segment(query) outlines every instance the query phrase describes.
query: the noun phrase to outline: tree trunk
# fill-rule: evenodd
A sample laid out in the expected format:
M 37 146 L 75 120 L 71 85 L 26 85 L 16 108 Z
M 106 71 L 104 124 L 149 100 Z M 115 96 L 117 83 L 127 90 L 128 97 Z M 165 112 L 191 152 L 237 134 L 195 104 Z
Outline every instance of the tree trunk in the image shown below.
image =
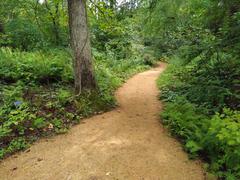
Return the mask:
M 49 5 L 47 0 L 46 2 L 45 0 L 45 6 L 48 11 L 49 14 L 52 21 L 52 30 L 54 37 L 54 41 L 55 45 L 59 46 L 60 44 L 59 23 L 59 15 L 60 17 L 59 10 L 59 6 L 60 2 L 57 2 L 53 1 L 54 3 L 54 5 Z M 52 12 L 52 6 L 54 6 L 54 8 L 55 12 Z
M 117 1 L 116 3 L 116 0 L 109 0 L 110 4 L 110 7 L 113 11 L 115 9 Z
M 93 69 L 91 52 L 90 41 L 90 35 L 88 29 L 87 15 L 86 4 L 86 0 L 68 0 L 69 23 L 70 28 L 71 44 L 74 56 L 73 62 L 75 79 L 75 90 L 77 94 L 80 94 L 83 89 L 95 89 L 96 87 L 96 83 L 94 74 Z
M 4 32 L 4 28 L 3 23 L 2 24 L 0 20 L 0 33 L 3 33 Z

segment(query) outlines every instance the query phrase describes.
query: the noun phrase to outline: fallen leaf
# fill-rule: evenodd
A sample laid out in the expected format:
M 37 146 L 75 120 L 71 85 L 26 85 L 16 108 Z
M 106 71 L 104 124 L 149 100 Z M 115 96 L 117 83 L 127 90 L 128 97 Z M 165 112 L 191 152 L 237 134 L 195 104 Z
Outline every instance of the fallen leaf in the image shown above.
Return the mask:
M 42 158 L 38 158 L 37 161 L 39 161 L 39 162 L 43 160 Z
M 10 170 L 14 171 L 17 170 L 17 167 L 15 167 Z

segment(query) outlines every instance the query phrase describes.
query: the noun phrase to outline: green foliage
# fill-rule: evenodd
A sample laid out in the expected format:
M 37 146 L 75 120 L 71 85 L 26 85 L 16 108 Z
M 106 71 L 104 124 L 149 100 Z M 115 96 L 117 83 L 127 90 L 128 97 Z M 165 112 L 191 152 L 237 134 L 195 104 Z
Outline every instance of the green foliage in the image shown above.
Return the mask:
M 61 128 L 62 126 L 62 121 L 59 119 L 54 119 L 53 121 L 53 125 L 58 128 Z
M 79 96 L 74 96 L 72 65 L 70 61 L 71 57 L 67 50 L 63 50 L 53 49 L 49 51 L 22 52 L 18 50 L 13 50 L 9 48 L 0 48 L 0 55 L 1 60 L 0 68 L 1 72 L 0 81 L 0 145 L 0 158 L 19 150 L 26 148 L 33 140 L 40 136 L 46 136 L 55 133 L 65 133 L 71 125 L 79 122 L 81 118 L 90 116 L 98 112 L 106 111 L 115 106 L 114 92 L 129 76 L 146 69 L 150 66 L 145 65 L 143 59 L 135 56 L 127 60 L 111 59 L 112 57 L 102 53 L 94 51 L 95 61 L 95 70 L 99 88 L 97 91 L 88 92 L 84 92 Z
M 228 107 L 234 109 L 238 109 L 240 101 L 239 93 L 239 89 L 237 87 L 239 83 L 240 69 L 240 64 L 238 58 L 232 56 L 232 55 L 224 53 L 216 53 L 211 56 L 207 64 L 203 63 L 205 60 L 204 58 L 190 64 L 191 65 L 186 66 L 192 69 L 187 72 L 189 73 L 182 74 L 182 78 L 184 82 L 185 82 L 189 85 L 189 89 L 185 93 L 187 97 L 190 101 L 198 104 L 203 105 L 214 111 L 221 111 L 224 107 Z
M 168 55 L 170 64 L 169 68 L 159 80 L 158 84 L 161 90 L 161 98 L 166 102 L 164 110 L 162 114 L 163 122 L 168 126 L 172 133 L 182 139 L 185 147 L 192 157 L 201 156 L 208 164 L 208 170 L 216 174 L 219 178 L 228 179 L 239 179 L 240 175 L 239 128 L 240 101 L 239 90 L 240 65 L 239 64 L 239 31 L 240 33 L 239 18 L 240 7 L 239 1 L 224 1 L 212 0 L 200 1 L 192 0 L 184 1 L 174 0 L 175 3 L 165 1 L 156 3 L 150 16 L 152 20 L 148 22 L 144 32 L 146 41 L 151 42 L 150 45 L 161 52 L 162 56 Z M 150 35 L 148 30 L 154 25 Z M 177 8 L 176 3 L 180 3 Z
M 232 111 L 226 108 L 223 113 L 214 115 L 212 118 L 207 116 L 203 114 L 202 110 L 196 107 L 196 105 L 190 103 L 183 99 L 177 99 L 176 102 L 170 102 L 165 104 L 164 111 L 161 115 L 163 119 L 163 123 L 169 127 L 170 131 L 175 135 L 183 140 L 184 140 L 185 148 L 191 155 L 193 157 L 200 155 L 209 163 L 208 170 L 216 173 L 217 176 L 224 178 L 231 178 L 238 179 L 240 170 L 240 151 L 239 153 L 240 145 L 240 133 L 239 135 L 240 125 L 239 121 L 240 111 Z
M 70 99 L 72 96 L 72 92 L 68 90 L 63 89 L 59 89 L 59 90 L 57 94 L 57 99 L 60 104 L 64 106 L 65 105 L 71 101 L 71 99 Z
M 65 47 L 68 45 L 68 39 L 67 34 L 68 30 L 67 15 L 67 4 L 61 0 L 54 0 L 46 1 L 42 5 L 39 1 L 25 0 L 18 1 L 14 0 L 8 0 L 0 2 L 0 22 L 3 27 L 2 35 L 6 41 L 0 41 L 0 45 L 16 48 L 23 50 L 28 50 L 45 49 L 50 47 L 54 47 L 58 46 Z
M 154 57 L 150 54 L 145 54 L 143 58 L 144 58 L 144 63 L 147 65 L 152 66 L 156 65 L 156 61 L 155 57 Z
M 33 127 L 34 128 L 39 129 L 45 127 L 46 125 L 44 118 L 37 118 L 33 120 L 33 125 L 32 123 Z
M 222 139 L 216 138 L 215 135 L 220 134 L 220 130 L 218 126 L 227 126 L 223 119 L 216 121 L 216 117 L 223 116 L 226 107 L 232 109 L 239 110 L 239 90 L 238 86 L 239 82 L 239 52 L 238 35 L 239 27 L 237 21 L 237 16 L 239 9 L 239 2 L 233 1 L 205 1 L 197 2 L 192 0 L 186 2 L 186 5 L 176 11 L 185 17 L 184 23 L 173 23 L 171 31 L 165 30 L 156 24 L 161 30 L 162 34 L 156 32 L 157 37 L 161 37 L 155 40 L 162 46 L 152 44 L 157 48 L 161 48 L 162 54 L 170 55 L 175 54 L 175 58 L 170 58 L 171 65 L 167 71 L 159 81 L 159 85 L 161 88 L 161 98 L 167 102 L 163 116 L 164 120 L 169 126 L 172 132 L 184 139 L 186 149 L 194 156 L 200 155 L 210 164 L 209 169 L 224 178 L 235 179 L 239 179 L 239 169 L 237 165 L 239 157 L 238 152 L 239 146 L 233 147 Z M 225 135 L 229 137 L 229 142 L 233 142 L 235 138 L 239 138 L 239 135 L 231 136 L 232 131 L 234 133 L 238 126 L 239 122 L 235 122 L 230 125 L 234 129 L 228 128 L 225 129 Z M 163 16 L 156 11 L 155 15 Z M 212 118 L 213 114 L 220 114 Z M 199 114 L 203 116 L 198 120 Z M 186 12 L 184 8 L 190 9 Z M 178 15 L 175 19 L 182 17 Z M 172 12 L 167 10 L 168 14 Z M 169 35 L 165 37 L 164 33 Z M 233 152 L 233 158 L 230 152 Z M 211 133 L 213 130 L 216 134 Z M 189 120 L 191 116 L 193 120 Z M 184 100 L 179 101 L 179 98 Z M 236 163 L 231 160 L 236 160 Z M 160 4 L 157 6 L 164 6 Z
M 0 11 L 0 113 L 0 159 L 12 153 L 25 147 L 34 140 L 41 136 L 46 136 L 55 133 L 63 133 L 67 131 L 70 126 L 79 122 L 84 117 L 108 110 L 116 105 L 114 97 L 114 92 L 127 78 L 136 73 L 146 69 L 154 63 L 154 58 L 150 57 L 144 61 L 141 53 L 143 48 L 139 40 L 139 30 L 137 30 L 137 20 L 130 16 L 129 9 L 120 12 L 116 6 L 116 1 L 111 1 L 111 5 L 102 1 L 97 1 L 95 5 L 88 1 L 88 10 L 91 40 L 93 54 L 95 61 L 95 72 L 98 85 L 98 90 L 94 91 L 85 91 L 79 96 L 74 95 L 73 84 L 74 77 L 73 76 L 72 59 L 69 47 L 67 2 L 60 0 L 51 0 L 43 2 L 27 0 L 7 0 L 0 2 Z
M 19 150 L 24 148 L 25 146 L 26 148 L 26 144 L 24 136 L 26 134 L 30 131 L 31 123 L 32 120 L 36 119 L 35 115 L 31 113 L 30 109 L 26 103 L 24 103 L 20 104 L 20 101 L 19 105 L 14 107 L 15 106 L 10 106 L 6 105 L 0 108 L 0 115 L 1 119 L 0 124 L 0 137 L 2 153 L 3 152 L 1 157 L 5 155 L 5 153 L 11 153 L 16 151 L 14 150 Z M 5 145 L 8 144 L 7 146 Z
M 31 83 L 48 84 L 60 81 L 64 83 L 73 83 L 72 70 L 71 59 L 67 51 L 53 50 L 45 52 L 46 51 L 39 51 L 30 53 L 26 52 L 21 52 L 17 50 L 13 51 L 12 49 L 6 48 L 0 48 L 0 58 L 1 62 L 0 71 L 0 81 L 3 83 L 15 83 L 21 81 L 28 84 Z
M 222 103 L 221 98 L 224 93 L 213 91 L 208 98 L 205 102 L 203 97 L 207 94 L 201 94 L 204 89 L 209 89 L 210 94 L 212 90 L 207 87 L 212 84 L 210 76 L 202 82 L 200 78 L 197 84 L 191 84 L 191 82 L 197 80 L 201 76 L 191 76 L 192 78 L 187 79 L 186 77 L 192 72 L 197 73 L 197 72 L 193 65 L 183 66 L 178 66 L 171 64 L 158 81 L 158 85 L 161 90 L 161 98 L 165 101 L 163 113 L 161 113 L 162 121 L 170 130 L 173 134 L 182 139 L 186 150 L 190 153 L 192 157 L 200 156 L 209 163 L 208 170 L 214 173 L 219 177 L 229 179 L 236 179 L 240 178 L 240 170 L 239 166 L 240 162 L 240 155 L 239 151 L 240 135 L 239 131 L 240 129 L 240 112 L 231 110 L 227 108 L 220 108 L 232 105 L 233 104 Z M 216 97 L 217 104 L 219 112 L 217 112 L 215 107 L 211 105 L 206 105 L 211 103 L 211 98 L 213 98 Z M 196 102 L 197 97 L 188 95 L 194 92 L 203 99 Z M 229 88 L 232 84 L 224 86 L 222 84 L 219 88 L 224 87 Z M 227 72 L 232 75 L 230 69 L 227 71 L 222 70 L 221 72 Z M 199 91 L 195 91 L 196 86 L 198 86 Z M 207 74 L 203 69 L 199 69 L 203 72 Z M 177 62 L 174 59 L 172 63 Z M 201 89 L 200 84 L 204 87 Z M 204 86 L 207 82 L 208 86 Z M 229 79 L 225 78 L 226 82 Z
M 200 130 L 205 128 L 201 127 L 204 124 L 206 117 L 200 113 L 202 112 L 192 104 L 186 101 L 186 99 L 182 98 L 176 98 L 174 102 L 168 103 L 166 103 L 165 107 L 165 111 L 162 113 L 163 123 L 165 123 L 169 126 L 171 131 L 176 135 L 185 139 L 189 140 L 194 140 L 193 137 L 198 138 L 198 133 L 201 135 L 205 133 L 201 132 L 197 132 Z
M 28 21 L 19 19 L 14 19 L 5 26 L 6 35 L 7 37 L 8 45 L 12 47 L 17 48 L 24 50 L 31 50 L 34 48 L 41 48 L 43 45 L 43 39 L 42 35 L 37 26 L 34 25 L 29 23 Z
M 216 115 L 212 117 L 208 131 L 204 139 L 205 139 L 204 144 L 204 148 L 209 155 L 209 157 L 211 164 L 210 168 L 217 171 L 222 170 L 228 176 L 239 178 L 240 176 L 240 130 L 240 111 L 233 111 L 229 109 L 224 109 L 222 114 L 217 113 Z M 220 172 L 220 176 L 225 174 Z
M 213 113 L 217 111 L 221 111 L 225 107 L 227 107 L 238 110 L 240 101 L 239 96 L 238 81 L 240 74 L 239 67 L 240 69 L 239 61 L 230 55 L 223 53 L 219 53 L 212 56 L 208 64 L 202 63 L 205 59 L 196 58 L 190 63 L 184 66 L 179 65 L 172 65 L 163 76 L 159 82 L 168 81 L 162 88 L 163 93 L 162 96 L 168 100 L 178 95 L 186 97 L 186 99 L 193 103 L 206 107 L 209 111 Z M 180 61 L 181 63 L 181 58 L 179 59 L 173 58 L 172 62 L 175 61 Z
M 17 151 L 22 150 L 28 147 L 28 145 L 25 139 L 21 137 L 19 138 L 17 138 L 11 141 L 8 147 L 9 148 L 7 148 L 5 153 L 12 153 Z

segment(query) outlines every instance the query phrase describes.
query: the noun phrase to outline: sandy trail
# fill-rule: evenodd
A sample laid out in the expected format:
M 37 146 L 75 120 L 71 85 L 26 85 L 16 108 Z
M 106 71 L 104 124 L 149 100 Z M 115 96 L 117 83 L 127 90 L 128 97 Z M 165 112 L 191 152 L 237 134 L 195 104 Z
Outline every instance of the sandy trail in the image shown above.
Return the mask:
M 175 139 L 171 138 L 159 122 L 159 113 L 161 109 L 161 105 L 157 98 L 158 92 L 155 81 L 158 76 L 165 68 L 165 63 L 159 67 L 139 74 L 128 80 L 126 84 L 117 91 L 116 96 L 120 106 L 116 109 L 110 112 L 87 119 L 82 123 L 72 128 L 69 133 L 48 139 L 43 139 L 32 146 L 30 152 L 22 152 L 3 161 L 0 165 L 0 180 L 11 180 L 15 179 L 24 180 L 32 179 L 37 180 L 106 180 L 190 180 L 200 180 L 204 179 L 204 172 L 199 162 L 188 160 L 187 154 L 183 152 L 180 144 Z

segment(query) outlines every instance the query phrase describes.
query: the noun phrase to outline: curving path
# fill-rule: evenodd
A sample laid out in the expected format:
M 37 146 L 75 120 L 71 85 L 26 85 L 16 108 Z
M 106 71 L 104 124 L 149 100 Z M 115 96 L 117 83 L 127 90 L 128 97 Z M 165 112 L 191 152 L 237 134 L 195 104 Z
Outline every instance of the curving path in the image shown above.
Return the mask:
M 161 105 L 157 98 L 158 92 L 155 81 L 159 75 L 165 68 L 166 64 L 161 64 L 160 67 L 139 74 L 128 80 L 126 84 L 117 91 L 116 96 L 120 106 L 113 111 L 84 120 L 83 123 L 72 128 L 69 133 L 48 139 L 43 139 L 32 146 L 30 152 L 22 152 L 3 161 L 0 165 L 0 180 L 15 180 L 13 179 L 26 180 L 30 179 L 39 180 L 140 180 L 200 180 L 204 179 L 204 172 L 199 162 L 188 160 L 187 154 L 182 150 L 181 146 L 175 139 L 171 138 L 159 122 L 159 113 L 161 109 Z

